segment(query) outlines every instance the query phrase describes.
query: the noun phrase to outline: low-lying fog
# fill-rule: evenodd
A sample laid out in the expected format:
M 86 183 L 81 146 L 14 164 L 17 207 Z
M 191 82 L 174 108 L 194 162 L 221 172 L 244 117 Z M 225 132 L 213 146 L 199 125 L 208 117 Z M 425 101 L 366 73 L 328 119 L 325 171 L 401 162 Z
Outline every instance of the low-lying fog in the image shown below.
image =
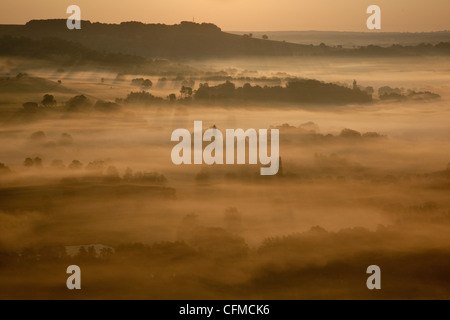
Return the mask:
M 230 105 L 127 106 L 115 113 L 57 114 L 35 121 L 3 122 L 0 132 L 0 162 L 10 169 L 0 171 L 0 248 L 5 252 L 55 244 L 65 246 L 100 243 L 114 247 L 127 243 L 153 243 L 163 241 L 190 240 L 192 227 L 221 228 L 241 238 L 255 251 L 266 239 L 304 233 L 317 225 L 329 232 L 340 232 L 344 229 L 360 227 L 368 229 L 343 246 L 321 252 L 330 261 L 341 254 L 358 254 L 362 249 L 358 242 L 374 238 L 376 248 L 383 250 L 417 252 L 424 249 L 448 249 L 450 204 L 448 174 L 450 159 L 450 60 L 446 58 L 354 61 L 350 60 L 299 58 L 282 60 L 272 59 L 191 63 L 200 69 L 222 70 L 251 77 L 298 76 L 351 85 L 355 78 L 361 85 L 377 88 L 384 86 L 433 91 L 443 96 L 437 101 L 376 102 L 368 105 L 331 107 L 276 104 L 263 106 L 254 104 Z M 169 141 L 173 130 L 183 128 L 193 131 L 194 120 L 203 120 L 203 129 L 215 126 L 219 129 L 258 129 L 279 127 L 282 174 L 271 177 L 258 176 L 259 166 L 239 166 L 173 165 L 170 156 L 174 142 Z M 28 74 L 54 81 L 61 79 L 64 86 L 87 95 L 93 100 L 123 98 L 133 89 L 128 81 L 137 76 L 126 76 L 127 81 L 117 83 L 115 74 L 95 71 L 65 71 L 55 74 L 54 70 L 34 69 Z M 178 94 L 180 83 L 171 81 L 158 87 L 158 77 L 149 77 L 154 83 L 151 93 L 162 98 L 173 92 Z M 2 92 L 2 108 L 15 108 L 17 103 L 6 103 L 8 94 Z M 54 93 L 58 102 L 76 94 Z M 215 290 L 213 295 L 204 288 L 204 297 L 221 297 Z M 397 236 L 383 236 L 381 225 Z M 24 102 L 42 93 L 24 94 Z M 363 135 L 345 134 L 344 129 L 356 130 Z M 307 255 L 301 265 L 317 260 Z M 293 252 L 285 252 L 286 265 L 292 264 L 287 257 Z M 25 166 L 26 157 L 33 161 Z M 239 275 L 243 283 L 249 279 Z M 409 221 L 405 226 L 398 221 Z M 263 293 L 258 297 L 271 297 Z M 196 88 L 202 81 L 196 80 Z

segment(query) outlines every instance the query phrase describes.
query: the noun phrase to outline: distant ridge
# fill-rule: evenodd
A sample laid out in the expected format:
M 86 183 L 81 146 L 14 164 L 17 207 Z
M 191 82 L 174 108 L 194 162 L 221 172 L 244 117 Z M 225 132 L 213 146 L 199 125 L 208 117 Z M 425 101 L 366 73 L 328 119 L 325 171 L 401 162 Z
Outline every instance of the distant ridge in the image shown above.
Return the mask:
M 82 21 L 82 30 L 68 30 L 66 26 L 66 20 L 59 19 L 55 20 L 33 20 L 22 26 L 0 25 L 0 36 L 8 35 L 16 37 L 26 37 L 34 39 L 39 39 L 51 37 L 79 43 L 92 50 L 109 53 L 119 53 L 148 58 L 217 58 L 259 56 L 305 56 L 328 55 L 367 55 L 384 56 L 435 54 L 450 55 L 450 43 L 441 43 L 434 45 L 423 45 L 412 47 L 395 46 L 384 48 L 373 46 L 351 49 L 328 46 L 324 44 L 316 46 L 260 39 L 248 34 L 244 35 L 237 35 L 224 32 L 214 24 L 206 23 L 199 24 L 191 22 L 182 22 L 176 25 L 146 24 L 139 22 L 125 22 L 118 24 L 93 23 L 89 21 Z
M 176 58 L 215 57 L 258 55 L 292 55 L 300 52 L 303 46 L 296 44 L 290 44 L 273 41 L 268 41 L 224 33 L 220 28 L 213 24 L 199 24 L 191 22 L 182 22 L 176 25 L 146 24 L 139 22 L 123 22 L 119 24 L 92 23 L 88 21 L 82 21 L 82 30 L 68 30 L 66 26 L 66 20 L 33 20 L 22 26 L 0 26 L 0 35 L 4 34 L 29 37 L 35 39 L 47 37 L 55 37 L 78 42 L 94 50 L 137 55 L 145 57 Z
M 352 32 L 330 31 L 252 31 L 254 38 L 261 38 L 265 35 L 271 40 L 292 42 L 291 43 L 320 45 L 322 43 L 331 46 L 341 45 L 345 48 L 351 48 L 359 46 L 377 45 L 378 46 L 387 47 L 394 44 L 406 46 L 415 46 L 424 43 L 437 44 L 441 42 L 446 42 L 450 41 L 450 31 L 420 32 L 373 32 L 369 31 L 365 32 Z M 250 31 L 225 31 L 230 33 L 239 35 L 248 34 Z

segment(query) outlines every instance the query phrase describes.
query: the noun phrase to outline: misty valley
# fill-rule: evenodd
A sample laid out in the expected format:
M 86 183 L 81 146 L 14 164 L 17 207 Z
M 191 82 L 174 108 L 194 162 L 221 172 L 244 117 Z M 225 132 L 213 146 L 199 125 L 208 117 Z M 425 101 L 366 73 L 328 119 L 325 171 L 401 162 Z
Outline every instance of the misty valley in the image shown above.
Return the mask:
M 111 25 L 84 23 L 83 29 L 72 33 L 58 26 L 65 21 L 31 21 L 25 26 L 0 26 L 0 298 L 65 299 L 324 299 L 448 298 L 450 294 L 450 124 L 450 57 L 447 43 L 351 47 L 296 44 L 225 33 L 214 25 L 187 23 L 171 26 L 130 23 Z M 382 267 L 382 290 L 368 290 L 366 269 L 373 264 Z M 68 290 L 66 269 L 73 264 L 82 268 L 82 290 Z M 56 28 L 55 38 L 43 38 L 44 31 Z

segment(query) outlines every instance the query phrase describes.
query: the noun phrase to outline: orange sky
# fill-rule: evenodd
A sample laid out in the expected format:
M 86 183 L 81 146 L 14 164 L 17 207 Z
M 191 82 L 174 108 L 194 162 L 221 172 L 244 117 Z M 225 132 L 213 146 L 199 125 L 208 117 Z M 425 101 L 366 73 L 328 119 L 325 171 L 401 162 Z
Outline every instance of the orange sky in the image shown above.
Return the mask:
M 79 5 L 82 10 L 82 19 L 94 21 L 116 23 L 124 21 L 141 21 L 147 23 L 159 23 L 174 24 L 184 20 L 191 20 L 195 17 L 195 22 L 211 22 L 216 24 L 224 30 L 255 31 L 294 30 L 327 30 L 350 31 L 367 31 L 366 24 L 367 15 L 366 10 L 369 5 L 376 4 L 382 8 L 382 31 L 397 31 L 408 32 L 450 30 L 450 0 L 287 0 L 128 0 L 124 1 L 114 0 L 0 0 L 0 24 L 22 24 L 31 19 L 67 18 L 66 9 L 71 4 Z

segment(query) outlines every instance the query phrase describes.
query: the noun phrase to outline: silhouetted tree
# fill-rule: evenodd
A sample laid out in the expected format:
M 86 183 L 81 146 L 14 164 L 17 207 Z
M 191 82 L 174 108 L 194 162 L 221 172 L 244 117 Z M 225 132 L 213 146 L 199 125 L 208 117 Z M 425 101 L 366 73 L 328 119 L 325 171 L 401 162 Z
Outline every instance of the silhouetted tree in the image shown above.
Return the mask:
M 95 171 L 99 172 L 97 173 L 102 173 L 104 169 L 106 164 L 105 161 L 101 160 L 96 160 L 92 162 L 89 162 L 87 166 L 86 165 L 86 170 Z
M 81 162 L 77 160 L 73 160 L 69 166 L 69 169 L 73 169 L 77 170 L 82 168 L 83 166 Z
M 47 94 L 45 94 L 42 101 L 41 100 L 41 104 L 45 106 L 46 107 L 54 107 L 57 103 L 53 95 Z
M 261 37 L 265 40 L 268 40 L 269 39 L 268 35 L 265 34 Z
M 235 97 L 236 89 L 235 84 L 227 80 L 225 83 L 217 85 L 218 86 L 211 87 L 207 84 L 201 84 L 198 90 L 196 91 L 195 96 L 196 99 L 209 99 L 213 100 L 218 99 L 229 99 Z
M 138 78 L 134 78 L 136 79 L 132 79 L 131 84 L 137 86 L 139 86 L 145 89 L 148 89 L 152 87 L 153 85 L 152 81 L 150 79 Z
M 171 102 L 177 101 L 175 100 L 177 99 L 175 94 L 173 93 L 171 94 L 166 98 Z
M 131 80 L 131 84 L 135 86 L 141 86 L 141 85 L 144 80 L 144 78 L 136 78 Z
M 29 167 L 30 167 L 34 166 L 34 162 L 33 159 L 29 158 L 26 158 L 24 161 L 24 166 Z
M 191 87 L 187 87 L 183 86 L 182 87 L 180 91 L 182 98 L 188 98 L 192 96 L 193 92 L 192 88 Z
M 350 129 L 343 129 L 340 134 L 339 136 L 345 138 L 361 138 L 361 136 L 362 136 L 360 132 Z
M 59 140 L 59 144 L 65 146 L 69 146 L 73 145 L 73 139 L 71 135 L 66 133 L 63 133 L 60 138 Z
M 147 79 L 146 79 L 142 82 L 141 86 L 146 89 L 150 89 L 151 88 L 153 84 L 151 80 Z
M 69 100 L 66 104 L 67 109 L 70 111 L 83 111 L 87 110 L 92 107 L 92 103 L 91 102 L 86 96 L 82 95 L 78 95 L 70 99 Z
M 132 92 L 128 95 L 124 101 L 126 103 L 131 103 L 144 104 L 148 105 L 157 102 L 163 101 L 163 99 L 158 97 L 156 97 L 149 93 L 144 91 L 140 92 Z

